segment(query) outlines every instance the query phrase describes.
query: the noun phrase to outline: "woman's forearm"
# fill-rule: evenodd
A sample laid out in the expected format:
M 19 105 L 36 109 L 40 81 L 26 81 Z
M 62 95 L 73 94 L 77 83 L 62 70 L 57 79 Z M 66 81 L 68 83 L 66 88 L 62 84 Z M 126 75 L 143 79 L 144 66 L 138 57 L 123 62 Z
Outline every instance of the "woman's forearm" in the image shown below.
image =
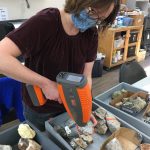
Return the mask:
M 92 89 L 92 78 L 91 77 L 87 77 L 88 83 L 91 89 Z
M 18 61 L 16 57 L 20 55 L 21 55 L 21 51 L 17 45 L 12 41 L 8 38 L 3 39 L 5 40 L 0 41 L 0 73 L 1 73 L 14 79 L 22 82 L 30 84 L 39 86 L 42 90 L 43 93 L 47 99 L 57 101 L 61 103 L 61 102 L 58 91 L 56 82 L 52 81 L 45 77 L 31 70 L 23 65 Z
M 41 87 L 48 81 L 49 81 L 48 79 L 44 77 L 29 69 L 20 63 L 16 58 L 12 56 L 8 56 L 3 54 L 0 54 L 0 73 L 5 75 L 22 82 L 31 84 L 40 86 Z

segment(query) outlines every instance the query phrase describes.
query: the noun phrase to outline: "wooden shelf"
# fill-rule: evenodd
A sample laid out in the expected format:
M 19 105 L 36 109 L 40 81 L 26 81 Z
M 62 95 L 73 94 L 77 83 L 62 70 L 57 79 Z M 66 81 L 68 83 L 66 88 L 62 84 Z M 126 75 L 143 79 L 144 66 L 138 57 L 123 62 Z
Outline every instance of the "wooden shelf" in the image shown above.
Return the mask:
M 111 67 L 117 66 L 124 63 L 124 61 L 122 60 L 118 61 L 117 63 L 111 64 Z
M 137 42 L 133 43 L 128 44 L 129 48 L 131 46 L 136 46 Z
M 104 66 L 108 68 L 114 67 L 116 66 L 132 60 L 136 59 L 136 58 L 138 54 L 139 49 L 140 51 L 141 40 L 142 36 L 143 26 L 127 26 L 129 27 L 114 28 L 110 28 L 99 33 L 99 39 L 98 48 L 99 52 L 104 53 L 106 57 L 105 56 Z M 116 32 L 119 35 L 118 33 L 119 31 L 121 36 L 121 32 L 126 32 L 125 40 L 124 45 L 120 46 L 122 47 L 114 48 L 114 41 L 116 36 Z M 123 49 L 124 49 L 123 54 L 123 60 L 116 62 L 118 63 L 112 64 L 112 62 L 113 56 L 116 55 L 116 51 Z M 130 35 L 133 30 L 134 30 L 138 31 L 137 36 L 138 41 L 133 43 L 129 43 L 130 37 Z M 132 46 L 135 46 L 135 52 L 136 56 L 130 57 L 129 58 L 127 57 L 128 53 L 128 48 Z
M 149 0 L 135 0 L 138 2 L 149 2 Z
M 119 32 L 131 30 L 137 30 L 135 29 L 139 30 L 142 26 L 125 26 L 125 27 L 111 28 L 108 29 L 108 30 L 116 32 Z
M 133 57 L 128 57 L 126 61 L 131 61 L 137 58 L 135 57 L 137 56 L 131 56 Z
M 124 49 L 125 47 L 126 46 L 121 46 L 123 47 L 114 48 L 115 52 L 117 50 Z

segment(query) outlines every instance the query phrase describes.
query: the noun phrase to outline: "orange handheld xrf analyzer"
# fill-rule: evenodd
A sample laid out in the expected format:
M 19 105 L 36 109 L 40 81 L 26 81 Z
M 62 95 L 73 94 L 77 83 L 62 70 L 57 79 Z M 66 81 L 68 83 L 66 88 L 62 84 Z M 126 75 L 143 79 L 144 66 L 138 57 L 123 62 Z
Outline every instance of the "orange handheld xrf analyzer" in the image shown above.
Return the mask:
M 85 126 L 90 119 L 92 108 L 92 99 L 91 90 L 88 84 L 87 79 L 84 75 L 72 73 L 64 72 L 62 72 L 57 75 L 56 80 L 57 81 L 59 94 L 65 108 L 71 118 L 80 126 Z M 35 106 L 40 106 L 45 104 L 46 100 L 42 92 L 42 91 L 39 87 L 30 85 L 27 85 L 27 89 L 30 97 L 32 101 Z

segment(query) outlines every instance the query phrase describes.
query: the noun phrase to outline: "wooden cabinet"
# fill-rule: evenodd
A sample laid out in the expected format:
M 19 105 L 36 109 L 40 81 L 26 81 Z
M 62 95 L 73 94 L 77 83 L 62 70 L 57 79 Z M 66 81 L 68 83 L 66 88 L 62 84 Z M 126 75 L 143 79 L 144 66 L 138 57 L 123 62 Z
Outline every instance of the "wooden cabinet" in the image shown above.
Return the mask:
M 140 47 L 142 34 L 143 26 L 128 26 L 130 27 L 112 28 L 107 29 L 104 31 L 99 33 L 99 38 L 98 51 L 105 54 L 106 56 L 104 63 L 104 66 L 108 68 L 109 68 L 122 64 L 122 63 L 136 59 L 136 56 L 137 58 Z M 123 40 L 122 45 L 118 46 L 116 46 L 117 39 L 115 39 L 119 36 L 122 37 Z M 121 56 L 120 60 L 114 61 L 114 59 L 119 52 Z

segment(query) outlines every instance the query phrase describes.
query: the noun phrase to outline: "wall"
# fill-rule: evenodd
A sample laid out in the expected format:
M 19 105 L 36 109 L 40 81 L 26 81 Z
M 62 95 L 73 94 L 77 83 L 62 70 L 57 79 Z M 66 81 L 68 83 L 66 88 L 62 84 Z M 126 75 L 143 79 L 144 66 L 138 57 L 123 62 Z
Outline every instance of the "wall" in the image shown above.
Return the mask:
M 147 15 L 148 11 L 148 7 L 150 7 L 149 2 L 148 0 L 127 0 L 127 4 L 128 8 L 132 9 L 139 8 L 144 12 L 144 15 Z
M 127 7 L 131 9 L 135 9 L 136 7 L 136 0 L 127 0 Z
M 149 2 L 148 1 L 142 2 L 144 1 L 140 1 L 136 3 L 136 6 L 142 10 L 142 12 L 143 10 L 146 16 L 148 13 Z
M 63 8 L 63 7 L 65 0 L 28 0 L 30 5 L 30 9 L 27 8 L 25 0 L 0 0 L 0 7 L 7 7 L 8 11 L 8 14 L 9 20 L 22 19 L 26 19 L 33 15 L 40 10 L 44 8 L 51 7 Z

